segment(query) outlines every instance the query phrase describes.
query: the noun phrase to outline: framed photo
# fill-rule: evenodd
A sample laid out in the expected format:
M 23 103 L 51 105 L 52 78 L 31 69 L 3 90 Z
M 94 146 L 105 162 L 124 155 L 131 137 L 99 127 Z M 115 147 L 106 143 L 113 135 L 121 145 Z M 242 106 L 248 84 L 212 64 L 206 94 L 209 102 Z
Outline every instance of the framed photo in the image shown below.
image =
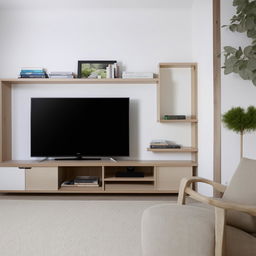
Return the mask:
M 98 77 L 102 78 L 106 78 L 107 74 L 106 70 L 109 65 L 111 64 L 115 64 L 117 62 L 113 60 L 107 61 L 108 60 L 104 61 L 85 60 L 81 60 L 79 61 L 78 62 L 78 78 L 82 78 L 97 79 Z

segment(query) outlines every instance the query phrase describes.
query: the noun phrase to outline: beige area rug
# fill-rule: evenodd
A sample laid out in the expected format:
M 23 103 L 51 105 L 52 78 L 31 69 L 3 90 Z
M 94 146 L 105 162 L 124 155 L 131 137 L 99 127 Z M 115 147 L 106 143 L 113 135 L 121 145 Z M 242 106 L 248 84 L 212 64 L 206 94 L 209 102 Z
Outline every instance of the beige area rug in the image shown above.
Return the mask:
M 174 203 L 163 201 L 145 201 L 127 200 L 123 201 L 99 200 L 36 200 L 32 199 L 28 200 L 0 200 L 0 255 L 3 256 L 95 256 L 141 256 L 140 230 L 141 218 L 143 210 L 153 205 L 164 203 Z

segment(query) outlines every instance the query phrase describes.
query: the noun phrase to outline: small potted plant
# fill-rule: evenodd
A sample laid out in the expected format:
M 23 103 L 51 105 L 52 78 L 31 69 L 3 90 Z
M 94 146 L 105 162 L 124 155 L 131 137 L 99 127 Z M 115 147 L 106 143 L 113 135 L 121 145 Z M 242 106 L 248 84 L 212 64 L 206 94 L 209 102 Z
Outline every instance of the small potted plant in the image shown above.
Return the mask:
M 239 107 L 236 107 L 232 108 L 223 115 L 222 120 L 225 125 L 228 129 L 232 130 L 235 132 L 240 134 L 240 153 L 241 159 L 243 156 L 243 136 L 246 132 L 250 132 L 256 130 L 256 108 L 253 106 L 249 106 L 246 112 L 243 108 Z

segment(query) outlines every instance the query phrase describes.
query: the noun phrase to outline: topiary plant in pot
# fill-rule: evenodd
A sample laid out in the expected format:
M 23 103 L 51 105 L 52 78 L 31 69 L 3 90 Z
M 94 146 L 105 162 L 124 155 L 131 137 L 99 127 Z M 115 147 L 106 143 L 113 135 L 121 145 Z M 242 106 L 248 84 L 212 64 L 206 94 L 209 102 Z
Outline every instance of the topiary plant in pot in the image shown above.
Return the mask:
M 243 137 L 246 132 L 250 132 L 256 130 L 256 108 L 253 106 L 249 106 L 246 112 L 243 108 L 239 107 L 236 107 L 232 108 L 223 115 L 222 120 L 225 125 L 228 129 L 232 130 L 235 132 L 240 134 L 240 156 L 242 159 L 243 155 Z

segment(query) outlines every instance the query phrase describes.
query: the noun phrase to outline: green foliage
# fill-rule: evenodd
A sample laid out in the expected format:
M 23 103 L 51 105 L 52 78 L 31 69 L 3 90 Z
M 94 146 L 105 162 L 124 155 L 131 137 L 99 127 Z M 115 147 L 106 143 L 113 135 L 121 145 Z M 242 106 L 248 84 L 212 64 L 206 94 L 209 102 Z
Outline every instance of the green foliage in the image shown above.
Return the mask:
M 256 130 L 256 108 L 253 106 L 249 106 L 246 112 L 244 109 L 240 107 L 236 107 L 231 109 L 223 115 L 222 120 L 226 127 L 231 130 L 235 131 L 235 132 L 243 134 L 244 132 L 248 132 Z
M 236 14 L 231 18 L 230 23 L 227 27 L 233 32 L 239 32 L 241 33 L 246 32 L 247 36 L 248 37 L 253 39 L 252 44 L 248 46 L 243 49 L 240 47 L 237 49 L 233 47 L 229 46 L 225 46 L 224 49 L 225 62 L 224 63 L 224 74 L 237 73 L 242 79 L 247 80 L 251 80 L 256 87 L 256 0 L 251 1 L 247 0 L 233 0 L 233 6 L 236 7 Z
M 236 7 L 236 14 L 230 19 L 231 23 L 232 24 L 228 25 L 229 29 L 233 32 L 239 32 L 241 33 L 246 32 L 248 37 L 251 38 L 256 38 L 256 2 L 255 0 L 251 1 L 247 0 L 234 0 L 233 2 L 233 6 Z
M 243 49 L 240 47 L 237 49 L 230 46 L 225 46 L 224 49 L 225 53 L 224 54 L 225 58 L 224 65 L 224 74 L 237 73 L 242 79 L 247 80 L 251 80 L 256 87 L 256 44 L 254 45 L 248 46 Z

